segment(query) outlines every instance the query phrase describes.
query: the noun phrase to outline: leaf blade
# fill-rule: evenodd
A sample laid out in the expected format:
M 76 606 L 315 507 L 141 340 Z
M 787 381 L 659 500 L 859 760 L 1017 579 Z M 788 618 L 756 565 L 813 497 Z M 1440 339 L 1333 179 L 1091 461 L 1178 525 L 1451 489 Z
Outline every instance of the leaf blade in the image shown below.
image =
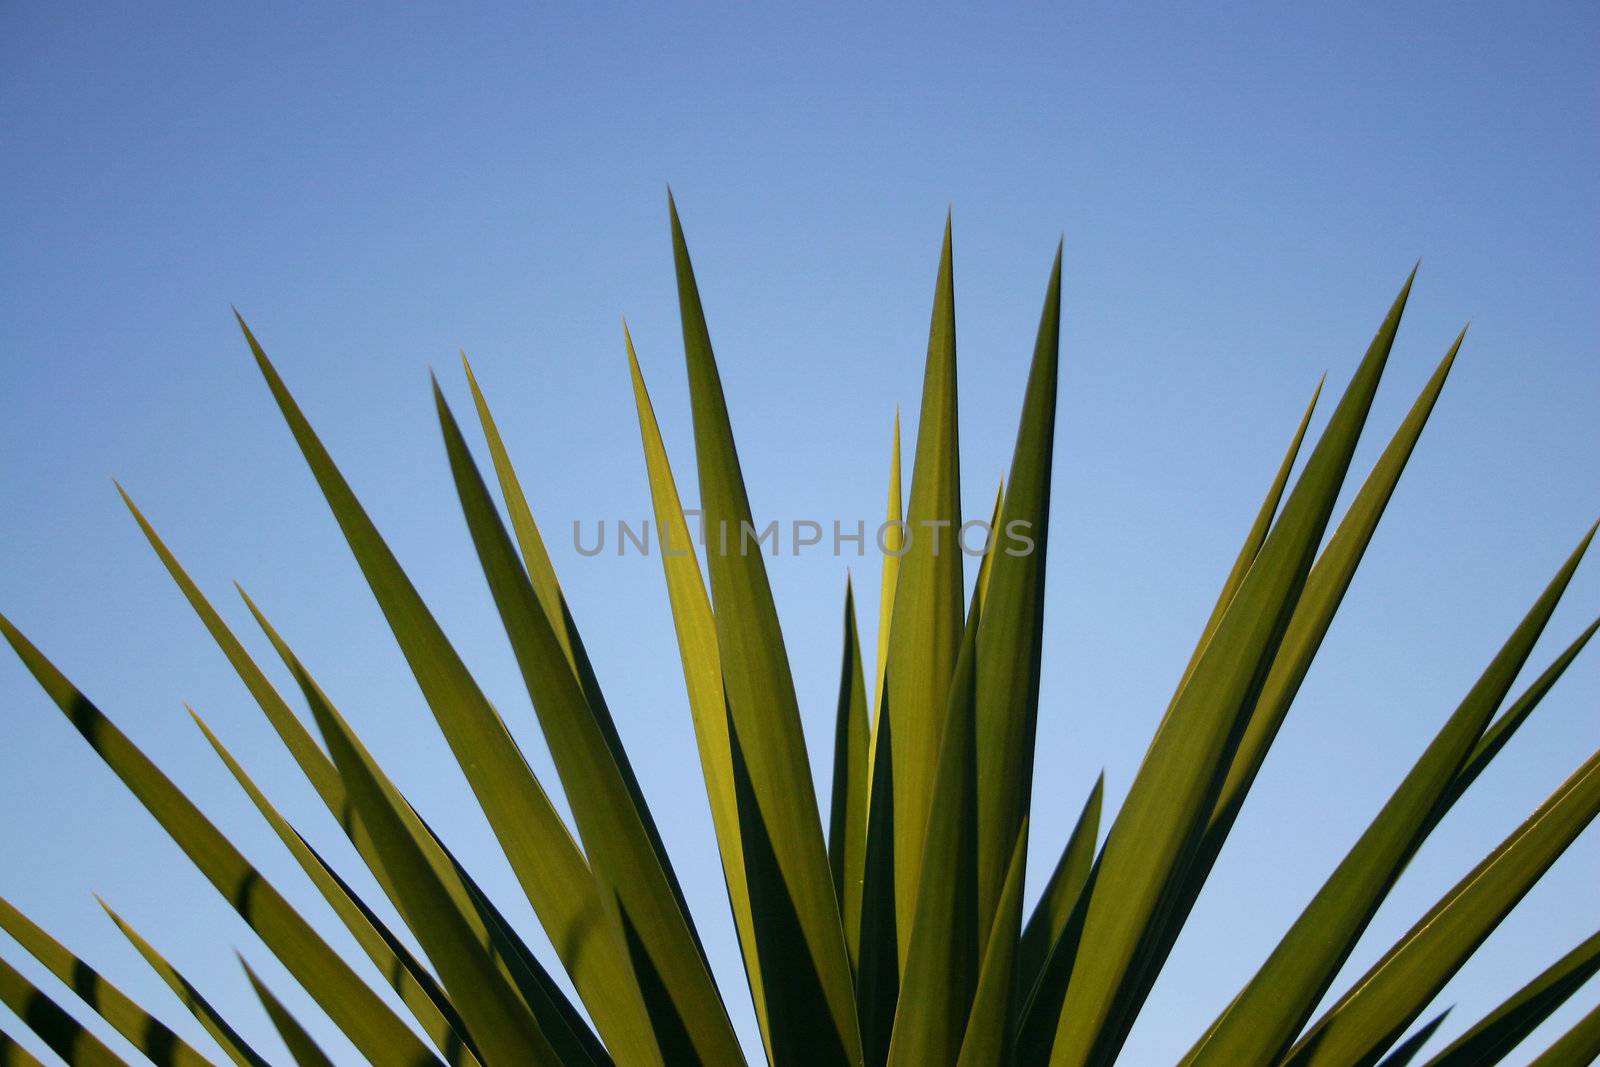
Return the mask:
M 792 1017 L 783 1023 L 815 1062 L 860 1063 L 862 1056 L 848 953 L 828 865 L 827 854 L 789 663 L 761 555 L 727 552 L 723 536 L 730 528 L 741 543 L 754 525 L 704 313 L 677 210 L 669 200 L 680 311 L 689 376 L 701 501 L 709 529 L 717 531 L 718 549 L 707 552 L 737 782 L 742 762 L 750 798 L 740 804 L 758 939 L 774 938 L 762 951 L 763 965 L 792 968 L 795 983 L 781 1004 L 769 997 L 767 1007 L 776 1034 L 779 1010 Z M 765 833 L 765 841 L 751 841 L 750 832 Z

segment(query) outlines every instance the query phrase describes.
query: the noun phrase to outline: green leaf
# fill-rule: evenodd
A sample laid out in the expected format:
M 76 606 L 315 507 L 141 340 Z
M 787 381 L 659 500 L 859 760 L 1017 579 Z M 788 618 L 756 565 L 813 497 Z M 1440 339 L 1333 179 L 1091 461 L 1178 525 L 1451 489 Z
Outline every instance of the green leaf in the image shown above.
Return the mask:
M 504 979 L 491 957 L 452 903 L 450 895 L 385 798 L 366 752 L 342 729 L 340 720 L 329 712 L 313 686 L 303 683 L 311 708 L 347 788 L 355 812 L 367 828 L 400 897 L 400 907 L 408 925 L 436 967 L 487 1067 L 511 1067 L 518 1064 L 559 1066 L 563 1064 L 525 1002 Z
M 1231 741 L 1251 707 L 1303 587 L 1363 427 L 1410 290 L 1408 279 L 1375 337 L 1267 539 L 1154 741 L 1108 834 L 1051 1055 L 1052 1067 L 1108 1063 L 1121 1047 L 1142 998 L 1144 953 L 1155 936 L 1170 878 L 1187 867 L 1215 799 L 1216 784 L 1232 755 Z
M 1298 1042 L 1284 1062 L 1295 1067 L 1344 1064 L 1408 1025 L 1600 811 L 1600 754 L 1598 750 L 1545 801 L 1529 818 L 1435 904 Z
M 333 462 L 256 339 L 241 318 L 240 327 L 282 413 L 349 544 L 432 711 L 522 887 L 614 1055 L 650 1057 L 654 1039 L 639 996 L 623 944 L 613 934 L 588 865 L 499 716 L 476 683 Z
M 624 324 L 624 336 L 646 463 L 659 545 L 699 754 L 725 879 L 759 1026 L 770 1058 L 772 1051 L 769 1023 L 742 842 L 726 701 L 724 696 L 715 620 L 670 464 L 630 335 Z
M 1313 567 L 1230 766 L 1214 808 L 1200 856 L 1189 879 L 1196 892 L 1210 870 L 1327 631 L 1448 378 L 1465 335 L 1463 329 L 1436 368 L 1353 499 L 1351 505 Z M 1178 922 L 1189 913 L 1186 905 Z
M 1035 987 L 1047 957 L 1058 941 L 1087 883 L 1094 860 L 1104 793 L 1104 775 L 1102 771 L 1091 791 L 1021 936 L 1017 962 L 1019 989 L 1026 993 Z
M 596 678 L 587 653 L 560 586 L 541 535 L 486 400 L 469 363 L 463 353 L 463 362 L 475 405 L 512 523 L 519 550 L 539 603 L 588 701 L 594 722 L 609 750 L 634 808 L 667 876 L 680 909 L 687 915 L 688 908 L 656 826 Z
M 241 1067 L 268 1067 L 267 1061 L 255 1051 L 209 1001 L 163 956 L 104 901 L 97 898 L 101 906 L 121 932 L 220 1046 L 228 1057 Z M 421 1062 L 437 1062 L 430 1057 Z
M 1058 244 L 1046 289 L 1009 477 L 1005 482 L 1002 516 L 993 549 L 984 559 L 990 571 L 979 574 L 979 591 L 986 591 L 976 651 L 977 898 L 980 959 L 995 915 L 1022 821 L 1028 813 L 1032 787 L 1041 659 L 1043 650 L 1043 620 L 1060 339 L 1062 246 Z
M 565 789 L 608 909 L 619 907 L 618 934 L 626 929 L 648 1010 L 655 1023 L 663 1057 L 670 1062 L 728 1063 L 741 1060 L 738 1044 L 665 857 L 647 823 L 575 674 L 570 670 L 548 616 L 544 612 L 437 383 L 433 389 L 453 475 L 476 550 Z M 685 1044 L 671 1043 L 680 1034 Z
M 379 1062 L 405 1064 L 437 1062 L 429 1050 L 193 804 L 89 699 L 72 685 L 4 616 L 0 616 L 0 630 L 37 680 L 87 742 L 143 804 L 222 895 L 365 1055 Z
M 905 543 L 902 478 L 900 412 L 897 404 L 894 418 L 889 479 L 883 536 L 876 663 L 872 696 L 875 720 L 881 706 L 884 679 L 891 638 L 891 628 L 900 560 Z M 874 746 L 876 737 L 876 726 L 874 722 Z
M 206 1067 L 210 1062 L 164 1024 L 146 1011 L 91 966 L 73 954 L 9 902 L 0 897 L 0 926 L 49 971 L 72 988 L 77 995 L 135 1047 L 153 1061 L 167 1067 Z
M 1542 1054 L 1531 1062 L 1529 1067 L 1587 1067 L 1600 1058 L 1600 1005 L 1598 1005 Z
M 902 505 L 899 407 L 895 414 L 884 540 L 879 619 L 877 671 L 873 694 L 875 709 L 868 752 L 867 838 L 863 858 L 861 915 L 858 930 L 849 933 L 857 969 L 856 995 L 865 1063 L 870 1067 L 880 1067 L 886 1060 L 899 992 L 899 951 L 895 905 L 895 877 L 891 726 L 883 710 L 884 684 L 900 558 L 905 546 Z
M 1187 683 L 1212 636 L 1266 540 L 1326 380 L 1325 373 L 1318 383 L 1293 435 L 1286 451 L 1227 577 L 1176 688 L 1163 719 L 1170 714 L 1179 694 Z
M 868 752 L 870 741 L 867 694 L 851 583 L 847 580 L 845 600 L 842 664 L 836 719 L 832 797 L 830 806 L 829 859 L 853 968 L 858 960 L 861 910 L 867 827 Z
M 1434 816 L 1435 823 L 1442 816 L 1478 777 L 1542 700 L 1600 627 L 1600 618 L 1588 626 L 1538 677 L 1510 707 L 1493 722 L 1480 738 L 1443 797 Z
M 589 1059 L 602 1065 L 610 1058 L 585 1021 L 504 917 L 445 845 L 414 810 L 374 760 L 370 764 L 387 802 L 448 892 L 459 913 L 491 955 L 508 981 L 514 984 L 560 1050 L 568 1048 L 569 1035 L 583 1046 Z M 293 676 L 314 688 L 323 707 L 340 722 L 342 730 L 359 745 L 359 737 L 286 642 L 242 589 L 239 594 Z M 360 849 L 364 860 L 398 908 L 398 899 L 371 838 L 346 800 L 336 815 L 348 838 Z
M 1428 1061 L 1426 1067 L 1486 1067 L 1498 1063 L 1560 1007 L 1600 969 L 1600 933 L 1595 933 L 1542 972 Z
M 1017 988 L 1016 964 L 1028 841 L 1028 820 L 1025 816 L 1009 869 L 994 926 L 990 933 L 962 1043 L 958 1067 L 989 1067 L 1010 1062 Z
M 1430 817 L 1520 671 L 1594 535 L 1593 528 L 1578 545 L 1369 826 L 1314 897 L 1260 969 L 1189 1054 L 1186 1063 L 1228 1065 L 1279 1056 L 1313 1012 L 1378 907 L 1433 824 Z M 1427 1005 L 1425 1000 L 1416 1006 L 1411 1019 Z
M 166 569 L 221 650 L 330 811 L 338 817 L 344 803 L 344 792 L 335 769 L 310 733 L 273 686 L 124 489 L 117 483 L 120 496 Z
M 1164 919 L 1143 957 L 1143 979 L 1136 997 L 1142 1003 L 1176 941 L 1230 833 L 1252 785 L 1306 675 L 1441 392 L 1462 343 L 1463 330 L 1440 362 L 1369 474 L 1310 573 L 1235 752 L 1195 857 L 1168 887 L 1170 904 L 1163 908 Z M 1279 480 L 1286 475 L 1298 446 L 1299 434 L 1279 470 Z M 1252 530 L 1251 540 L 1270 513 L 1265 503 Z M 1249 539 L 1234 568 L 1237 576 L 1249 550 Z M 1308 407 L 1300 432 L 1311 415 Z
M 151 545 L 323 802 L 392 902 L 398 899 L 361 823 L 351 818 L 343 786 L 334 765 L 151 526 L 125 492 L 121 495 Z M 586 1042 L 591 1060 L 605 1063 L 606 1053 L 585 1022 L 535 959 L 526 945 L 439 841 L 426 828 L 394 786 L 384 777 L 381 783 L 399 815 L 450 889 L 452 898 L 505 971 L 529 1000 L 552 999 L 568 1020 L 567 1028 Z M 304 671 L 292 651 L 244 590 L 235 584 L 241 598 L 292 674 Z M 610 1021 L 611 1011 L 604 1006 L 593 1014 L 603 1022 Z M 453 1046 L 441 1047 L 448 1057 L 456 1055 Z
M 191 716 L 230 772 L 368 956 L 449 1064 L 478 1063 L 475 1053 L 466 1043 L 468 1034 L 451 1000 L 426 968 L 280 814 L 201 717 L 190 708 Z
M 44 1065 L 16 1040 L 11 1034 L 0 1028 L 0 1067 L 44 1067 Z
M 13 1012 L 47 1045 L 72 1067 L 125 1067 L 124 1062 L 58 1004 L 4 960 L 0 958 L 0 1001 Z M 9 1058 L 0 1062 L 38 1063 L 19 1046 L 0 1040 L 0 1050 Z
M 289 1011 L 271 992 L 241 955 L 239 960 L 253 988 L 298 1067 L 332 1067 L 332 1063 L 316 1043 Z
M 1421 1049 L 1432 1036 L 1452 1010 L 1447 1008 L 1398 1045 L 1382 1061 L 1379 1067 L 1406 1067 L 1419 1053 Z
M 865 1067 L 881 1067 L 886 1061 L 899 997 L 900 975 L 895 894 L 893 752 L 893 731 L 888 716 L 880 712 L 873 727 L 867 837 L 863 874 L 862 906 L 856 992 Z
M 962 638 L 964 605 L 963 559 L 955 538 L 961 523 L 958 412 L 951 223 L 947 216 L 935 292 L 907 517 L 907 542 L 896 573 L 890 640 L 879 711 L 895 738 L 891 749 L 897 942 L 902 971 L 906 963 L 949 688 Z
M 725 693 L 731 725 L 730 740 L 759 954 L 770 992 L 775 971 L 783 971 L 785 996 L 767 1001 L 773 1049 L 780 1060 L 803 1050 L 808 1064 L 862 1062 L 850 962 L 832 882 L 788 658 L 760 551 L 742 552 L 746 532 L 755 530 L 704 314 L 675 205 L 670 208 L 684 342 L 688 366 L 702 508 L 714 545 L 707 551 Z
M 978 572 L 968 606 L 968 621 L 972 619 L 974 611 L 983 608 L 988 593 L 995 555 L 1001 551 L 998 542 L 1004 504 L 1005 484 L 1003 478 L 998 485 L 995 500 L 988 523 L 988 528 L 991 532 L 990 541 L 985 552 L 981 558 Z
M 923 868 L 888 1060 L 890 1067 L 951 1067 L 959 1057 L 965 1023 L 970 1013 L 988 930 L 978 930 L 976 813 L 977 809 L 976 723 L 977 705 L 977 640 L 982 618 L 981 610 L 968 623 L 949 692 L 949 701 L 923 856 Z

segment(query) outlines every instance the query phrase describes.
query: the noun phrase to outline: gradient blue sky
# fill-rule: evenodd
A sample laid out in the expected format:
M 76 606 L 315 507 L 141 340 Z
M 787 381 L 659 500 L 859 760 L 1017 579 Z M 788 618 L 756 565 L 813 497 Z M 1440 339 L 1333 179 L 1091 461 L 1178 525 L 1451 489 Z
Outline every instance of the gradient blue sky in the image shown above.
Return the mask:
M 1474 323 L 1450 385 L 1210 885 L 1128 1045 L 1127 1062 L 1156 1065 L 1180 1054 L 1262 958 L 1389 792 L 1600 507 L 1594 414 L 1600 395 L 1599 14 L 1592 4 L 1030 5 L 1021 9 L 828 5 L 782 16 L 743 5 L 534 11 L 508 6 L 90 5 L 6 3 L 0 19 L 0 605 L 344 947 L 348 943 L 181 710 L 194 704 L 314 840 L 352 872 L 351 855 L 124 513 L 109 480 L 119 477 L 242 633 L 250 626 L 228 580 L 251 589 L 426 815 L 474 861 L 525 932 L 536 930 L 231 322 L 230 303 L 248 317 L 392 544 L 552 789 L 556 782 L 458 515 L 426 385 L 430 365 L 465 404 L 455 348 L 467 349 L 497 410 L 742 1034 L 755 1047 L 657 559 L 583 559 L 571 549 L 571 521 L 644 517 L 649 506 L 618 324 L 627 315 L 682 479 L 693 474 L 663 187 L 671 181 L 685 218 L 757 513 L 780 519 L 880 514 L 894 404 L 905 405 L 911 441 L 940 225 L 954 206 L 966 505 L 983 516 L 1006 461 L 1049 256 L 1066 234 L 1064 357 L 1030 885 L 1036 892 L 1096 773 L 1119 802 L 1305 399 L 1323 370 L 1340 389 L 1414 259 L 1423 267 L 1356 472 L 1362 472 L 1464 320 Z M 0 662 L 0 891 L 204 1047 L 207 1041 L 100 914 L 90 890 L 106 897 L 271 1051 L 280 1048 L 231 955 L 236 944 L 344 1060 L 354 1056 L 7 655 Z M 1420 853 L 1353 958 L 1343 986 L 1600 743 L 1600 667 L 1591 651 Z M 1596 927 L 1597 840 L 1590 830 L 1442 994 L 1454 1033 Z M 854 563 L 870 647 L 878 562 L 813 555 L 771 563 L 818 781 L 827 780 L 845 567 Z M 1583 568 L 1534 657 L 1540 668 L 1600 609 L 1600 567 Z M 1588 988 L 1541 1033 L 1544 1043 L 1596 1000 Z

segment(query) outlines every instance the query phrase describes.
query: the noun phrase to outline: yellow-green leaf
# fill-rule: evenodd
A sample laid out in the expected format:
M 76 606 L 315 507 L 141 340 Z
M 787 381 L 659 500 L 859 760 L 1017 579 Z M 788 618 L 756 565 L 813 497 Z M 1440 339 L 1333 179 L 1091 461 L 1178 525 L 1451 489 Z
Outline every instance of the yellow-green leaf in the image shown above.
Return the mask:
M 1600 969 L 1600 932 L 1592 935 L 1543 971 L 1428 1061 L 1425 1067 L 1486 1067 L 1498 1063 L 1573 995 Z
M 734 776 L 760 958 L 770 994 L 772 968 L 783 968 L 787 979 L 782 1000 L 768 995 L 767 1008 L 774 1052 L 781 1060 L 801 1048 L 811 1064 L 860 1064 L 861 1052 L 851 971 L 787 655 L 760 550 L 743 552 L 746 531 L 756 532 L 705 318 L 676 207 L 670 209 L 685 351 L 688 367 L 702 507 L 711 544 L 707 551 L 733 757 Z
M 382 1062 L 415 1064 L 437 1062 L 429 1050 L 198 809 L 88 698 L 71 684 L 4 616 L 0 616 L 0 630 L 41 685 L 80 734 L 144 805 L 200 870 L 366 1056 Z
M 1185 1063 L 1218 1067 L 1279 1056 L 1309 1018 L 1381 902 L 1433 823 L 1430 818 L 1522 667 L 1595 533 L 1592 528 L 1571 554 L 1387 802 L 1275 948 L 1262 967 L 1189 1053 Z M 1321 1042 L 1319 1056 L 1332 1051 L 1326 1042 Z
M 1010 1062 L 1013 1039 L 1017 974 L 1015 967 L 1024 888 L 1029 819 L 1025 815 L 1009 869 L 994 925 L 989 935 L 972 1007 L 968 1017 L 957 1067 L 992 1067 Z
M 1378 1067 L 1406 1067 L 1419 1053 L 1421 1049 L 1439 1028 L 1452 1009 L 1447 1008 L 1435 1016 L 1427 1023 L 1398 1045 L 1382 1061 Z
M 241 319 L 239 323 L 260 370 L 380 606 L 432 712 L 474 792 L 516 876 L 614 1055 L 649 1055 L 654 1043 L 635 983 L 624 949 L 606 921 L 589 866 L 497 713 L 483 693 L 351 490 L 258 342 Z
M 1600 811 L 1600 754 L 1597 750 L 1532 815 L 1438 901 L 1298 1042 L 1284 1062 L 1293 1067 L 1324 1067 L 1351 1062 L 1376 1043 L 1409 1024 Z
M 876 660 L 872 696 L 874 716 L 881 710 L 882 689 L 891 637 L 891 628 L 900 559 L 905 543 L 901 457 L 900 411 L 897 404 L 894 418 L 889 479 L 883 536 Z
M 1600 1058 L 1600 1005 L 1597 1005 L 1570 1030 L 1530 1063 L 1529 1067 L 1588 1067 Z
M 609 913 L 613 905 L 620 910 L 617 933 L 628 938 L 634 967 L 665 1058 L 669 1063 L 729 1063 L 741 1059 L 736 1038 L 663 853 L 659 851 L 594 712 L 531 585 L 449 407 L 435 383 L 435 399 L 455 483 L 478 556 L 559 773 Z
M 590 1060 L 603 1065 L 609 1056 L 588 1025 L 494 904 L 410 805 L 375 760 L 369 762 L 385 799 L 448 893 L 459 914 L 536 1015 L 559 1051 L 566 1050 L 573 1041 L 581 1045 Z M 340 722 L 342 731 L 360 747 L 361 743 L 357 734 L 256 604 L 240 589 L 244 602 L 286 666 L 302 686 L 309 685 L 327 712 Z M 335 817 L 398 908 L 398 897 L 370 837 L 346 800 L 342 801 Z M 317 758 L 333 763 L 316 747 Z M 621 1000 L 614 1006 L 626 1007 Z
M 241 1067 L 268 1067 L 267 1061 L 256 1052 L 198 989 L 191 983 L 154 947 L 103 900 L 98 900 L 102 907 L 121 932 L 220 1046 L 228 1057 Z
M 670 464 L 630 335 L 624 324 L 624 337 L 637 411 L 659 545 L 700 760 L 725 878 L 758 1023 L 770 1058 L 772 1050 L 762 971 L 757 949 L 734 780 L 727 706 L 724 695 L 715 620 Z
M 38 1037 L 72 1067 L 126 1067 L 125 1063 L 64 1009 L 4 960 L 0 958 L 0 1001 L 28 1025 Z M 12 1063 L 39 1062 L 18 1045 L 0 1039 L 0 1053 L 5 1053 Z
M 1022 933 L 1017 960 L 1019 988 L 1026 993 L 1035 987 L 1047 957 L 1056 944 L 1087 883 L 1095 855 L 1104 793 L 1104 772 L 1098 777 L 1063 848 L 1060 856 Z
M 870 741 L 867 695 L 852 587 L 847 578 L 844 613 L 842 666 L 836 716 L 832 793 L 830 809 L 829 859 L 853 968 L 858 960 L 862 892 L 867 826 L 868 752 Z
M 230 772 L 367 955 L 448 1062 L 474 1064 L 478 1062 L 471 1048 L 466 1045 L 467 1033 L 455 1009 L 430 972 L 334 872 L 268 800 L 257 785 L 201 717 L 191 708 L 191 716 Z
M 448 892 L 387 801 L 372 770 L 370 758 L 341 728 L 340 720 L 330 714 L 312 685 L 304 687 L 314 715 L 343 779 L 356 814 L 365 823 L 381 859 L 397 889 L 404 919 L 436 967 L 487 1067 L 513 1067 L 523 1063 L 538 1067 L 564 1067 L 528 1006 L 502 976 L 487 951 L 453 905 Z
M 986 558 L 987 573 L 980 573 L 978 589 L 985 597 L 976 651 L 977 899 L 980 954 L 994 918 L 1022 821 L 1028 812 L 1034 774 L 1034 751 L 1043 642 L 1043 620 L 1060 340 L 1062 248 L 1058 245 L 1047 283 L 1012 461 L 993 549 Z
M 66 984 L 120 1034 L 150 1059 L 167 1067 L 207 1067 L 210 1062 L 168 1027 L 146 1011 L 91 966 L 73 954 L 9 902 L 0 897 L 0 926 L 49 971 Z
M 0 1067 L 44 1067 L 44 1065 L 25 1048 L 8 1032 L 0 1027 Z
M 1174 878 L 1168 888 L 1170 903 L 1162 909 L 1164 917 L 1142 957 L 1143 979 L 1132 998 L 1139 1004 L 1153 985 L 1221 851 L 1271 745 L 1286 716 L 1444 386 L 1463 339 L 1459 334 L 1377 460 L 1314 566 L 1254 705 L 1194 858 Z M 1236 577 L 1253 557 L 1249 543 L 1272 513 L 1265 503 L 1234 569 Z M 1299 434 L 1279 470 L 1279 480 L 1286 476 L 1298 445 Z M 1302 434 L 1311 413 L 1309 407 L 1299 429 Z M 1267 503 L 1280 491 L 1276 482 Z M 1219 613 L 1228 601 L 1219 598 Z
M 332 1063 L 292 1014 L 275 996 L 241 955 L 239 959 L 248 979 L 277 1031 L 298 1067 L 333 1067 Z
M 1231 755 L 1230 741 L 1259 688 L 1265 664 L 1271 661 L 1309 571 L 1363 427 L 1410 290 L 1409 278 L 1375 337 L 1267 539 L 1154 741 L 1107 836 L 1051 1053 L 1052 1067 L 1102 1064 L 1114 1058 L 1129 1030 L 1144 980 L 1141 954 L 1161 913 L 1170 879 L 1187 864 L 1214 802 L 1216 785 Z
M 880 719 L 893 729 L 892 769 L 896 928 L 900 962 L 903 970 L 909 945 L 948 693 L 962 637 L 964 608 L 963 559 L 956 540 L 961 521 L 957 379 L 951 224 L 947 217 L 935 291 L 907 517 L 907 539 L 896 576 L 889 648 L 879 708 Z
M 965 1024 L 972 1007 L 987 930 L 978 930 L 976 813 L 978 792 L 975 741 L 977 730 L 977 639 L 982 619 L 981 609 L 968 624 L 952 679 L 923 856 L 923 868 L 888 1059 L 889 1067 L 952 1067 L 959 1056 Z

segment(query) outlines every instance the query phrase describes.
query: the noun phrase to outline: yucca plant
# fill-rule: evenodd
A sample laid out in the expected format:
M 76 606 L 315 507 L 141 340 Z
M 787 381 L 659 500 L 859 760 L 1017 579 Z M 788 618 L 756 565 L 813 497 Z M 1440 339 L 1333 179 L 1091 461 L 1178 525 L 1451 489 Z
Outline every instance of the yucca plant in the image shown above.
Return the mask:
M 1308 457 L 1292 479 L 1313 411 L 1303 414 L 1119 811 L 1102 820 L 1102 787 L 1051 801 L 1083 808 L 1038 901 L 1024 909 L 1046 577 L 1060 322 L 1061 249 L 1050 272 L 1010 470 L 989 529 L 1025 532 L 1026 547 L 993 539 L 970 588 L 952 538 L 961 525 L 951 241 L 947 222 L 938 272 L 908 504 L 902 505 L 898 428 L 891 462 L 876 657 L 864 654 L 847 583 L 832 786 L 825 832 L 763 554 L 716 536 L 755 528 L 699 294 L 675 207 L 671 219 L 702 511 L 704 570 L 630 339 L 626 342 L 660 553 L 728 896 L 766 1059 L 786 1067 L 962 1067 L 1113 1063 L 1224 845 L 1442 389 L 1462 339 L 1458 336 L 1326 538 L 1412 285 L 1408 278 Z M 380 1065 L 733 1065 L 746 1060 L 674 874 L 493 416 L 469 368 L 467 378 L 510 529 L 437 383 L 434 396 L 456 490 L 480 562 L 571 807 L 576 839 L 242 319 L 245 339 L 580 1002 L 570 1000 L 462 862 L 402 795 L 286 641 L 247 596 L 244 602 L 305 698 L 319 741 L 129 499 L 140 529 L 406 925 L 394 930 L 282 815 L 205 722 L 194 721 L 391 989 L 381 997 L 157 767 L 10 622 L 0 628 L 47 694 L 368 1061 Z M 1442 1021 L 1424 1018 L 1440 989 L 1600 810 L 1600 752 L 1590 757 L 1320 1016 L 1312 1018 L 1371 918 L 1424 840 L 1532 712 L 1600 625 L 1590 624 L 1519 696 L 1506 700 L 1595 531 L 1589 530 L 1257 972 L 1182 1059 L 1194 1067 L 1408 1063 Z M 206 1058 L 10 905 L 0 902 L 0 925 L 155 1064 L 199 1064 Z M 1455 1065 L 1497 1062 L 1600 968 L 1600 933 L 1535 977 L 1428 1062 Z M 121 1062 L 97 1038 L 11 966 L 0 963 L 3 1000 L 71 1064 Z M 210 1001 L 114 912 L 110 916 L 236 1064 L 265 1062 Z M 297 1064 L 329 1062 L 306 1029 L 252 971 L 249 978 Z M 1600 1010 L 1542 1055 L 1540 1064 L 1585 1064 L 1600 1051 Z M 34 1062 L 7 1040 L 0 1061 Z

